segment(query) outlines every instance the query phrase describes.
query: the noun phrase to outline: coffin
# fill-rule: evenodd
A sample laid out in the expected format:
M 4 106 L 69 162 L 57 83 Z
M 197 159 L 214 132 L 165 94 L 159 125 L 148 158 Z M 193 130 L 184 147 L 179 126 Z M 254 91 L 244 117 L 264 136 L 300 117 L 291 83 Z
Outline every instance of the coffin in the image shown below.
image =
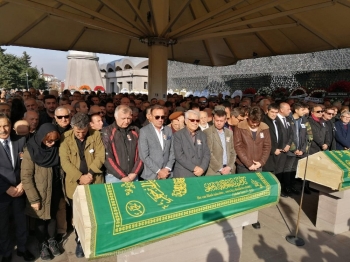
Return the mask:
M 165 252 L 168 241 L 176 238 L 177 243 L 191 239 L 192 247 L 199 246 L 209 232 L 203 229 L 208 228 L 213 225 L 220 229 L 222 235 L 224 229 L 232 237 L 241 234 L 241 226 L 256 222 L 257 216 L 257 210 L 277 204 L 280 193 L 280 184 L 271 173 L 264 172 L 260 173 L 238 174 L 231 175 L 187 178 L 182 178 L 124 183 L 78 186 L 73 197 L 73 221 L 87 258 L 98 258 L 113 255 L 127 255 L 145 252 L 143 247 L 151 246 L 152 253 L 147 254 L 152 261 L 162 261 L 156 258 Z M 206 246 L 215 246 L 215 238 L 226 239 L 221 236 L 213 234 L 213 243 Z M 184 249 L 177 254 L 176 259 L 182 257 L 181 252 L 189 252 Z M 139 257 L 139 261 L 148 261 L 147 259 Z M 243 217 L 233 222 L 230 219 Z M 235 228 L 229 232 L 228 228 Z
M 306 174 L 306 180 L 313 182 L 317 184 L 325 186 L 333 190 L 337 190 L 342 191 L 350 188 L 350 150 L 343 150 L 341 151 L 325 151 L 319 152 L 309 156 L 308 159 Z M 305 170 L 306 162 L 306 158 L 299 160 L 298 164 L 297 173 L 296 177 L 303 179 Z

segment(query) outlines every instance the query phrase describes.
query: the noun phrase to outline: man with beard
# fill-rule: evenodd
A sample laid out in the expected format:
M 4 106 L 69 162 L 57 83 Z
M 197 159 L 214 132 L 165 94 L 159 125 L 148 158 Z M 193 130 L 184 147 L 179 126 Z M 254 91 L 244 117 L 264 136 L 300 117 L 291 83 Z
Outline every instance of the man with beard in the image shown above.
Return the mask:
M 108 125 L 110 125 L 115 122 L 114 112 L 115 108 L 113 102 L 107 102 L 106 105 L 106 113 L 105 118 Z
M 45 123 L 52 123 L 54 119 L 54 114 L 56 107 L 57 109 L 57 104 L 56 97 L 53 95 L 46 95 L 43 100 L 45 111 L 40 112 L 39 119 L 39 126 Z
M 199 98 L 198 102 L 200 106 L 200 107 L 201 112 L 203 110 L 206 108 L 207 108 L 208 104 L 207 98 L 203 96 Z

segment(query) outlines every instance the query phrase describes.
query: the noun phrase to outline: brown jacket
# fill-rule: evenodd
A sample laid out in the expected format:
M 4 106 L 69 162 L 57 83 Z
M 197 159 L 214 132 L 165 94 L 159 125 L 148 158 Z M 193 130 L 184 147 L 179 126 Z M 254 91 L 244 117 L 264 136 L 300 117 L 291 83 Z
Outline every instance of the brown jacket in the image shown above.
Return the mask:
M 242 165 L 248 168 L 253 164 L 253 160 L 261 163 L 262 166 L 264 166 L 269 156 L 271 147 L 271 141 L 270 137 L 269 128 L 265 123 L 261 122 L 258 128 L 256 135 L 256 139 L 254 141 L 253 138 L 252 133 L 246 120 L 239 123 L 234 132 L 234 147 L 238 156 L 236 161 L 238 165 Z
M 26 210 L 26 214 L 30 216 L 36 218 L 45 219 L 50 219 L 50 211 L 51 201 L 52 187 L 53 171 L 51 167 L 47 168 L 36 165 L 32 160 L 28 151 L 25 147 L 23 158 L 21 165 L 21 179 L 29 204 L 27 202 Z M 31 207 L 31 204 L 35 204 L 40 202 L 41 206 L 40 210 L 36 211 Z
M 211 153 L 211 156 L 209 166 L 206 175 L 220 175 L 219 171 L 223 166 L 223 150 L 222 143 L 219 136 L 218 132 L 214 125 L 213 125 L 203 131 L 207 136 L 207 143 Z M 236 169 L 235 165 L 236 157 L 236 153 L 234 147 L 233 136 L 233 132 L 225 127 L 224 129 L 226 145 L 227 164 L 231 169 L 230 174 L 234 174 Z
M 79 150 L 77 144 L 75 140 L 75 136 L 73 130 L 69 130 L 61 135 L 61 143 L 60 147 L 59 152 L 61 163 L 62 168 L 66 174 L 65 181 L 66 191 L 67 197 L 71 199 L 73 198 L 73 194 L 78 184 L 78 180 L 79 180 L 82 174 L 79 169 L 80 167 L 80 161 Z M 101 168 L 105 160 L 105 149 L 102 141 L 101 136 L 99 131 L 89 130 L 90 134 L 87 139 L 84 153 L 88 169 L 94 171 L 94 177 L 93 184 L 103 183 L 104 179 Z

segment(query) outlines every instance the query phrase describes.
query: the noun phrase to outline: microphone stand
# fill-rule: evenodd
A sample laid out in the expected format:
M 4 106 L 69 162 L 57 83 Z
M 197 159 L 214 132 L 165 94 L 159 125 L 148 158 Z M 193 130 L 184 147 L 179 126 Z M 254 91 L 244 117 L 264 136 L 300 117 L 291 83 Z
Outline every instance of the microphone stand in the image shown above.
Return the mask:
M 303 179 L 302 191 L 301 198 L 299 206 L 298 216 L 297 221 L 295 235 L 292 235 L 286 236 L 286 240 L 290 243 L 297 246 L 301 246 L 305 245 L 305 241 L 302 238 L 298 237 L 299 226 L 300 220 L 300 215 L 302 207 L 303 200 L 304 194 L 304 190 L 306 182 L 306 175 L 308 160 L 309 154 L 309 150 L 311 145 L 312 139 L 311 140 L 309 137 L 307 146 L 308 144 L 307 152 L 306 161 Z

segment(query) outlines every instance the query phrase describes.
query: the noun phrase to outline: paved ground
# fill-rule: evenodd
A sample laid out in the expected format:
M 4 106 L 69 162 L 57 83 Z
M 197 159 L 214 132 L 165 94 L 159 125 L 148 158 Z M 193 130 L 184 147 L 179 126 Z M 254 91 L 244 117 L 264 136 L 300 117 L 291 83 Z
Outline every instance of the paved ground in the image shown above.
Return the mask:
M 243 248 L 240 262 L 254 262 L 258 261 L 275 262 L 339 262 L 350 261 L 350 231 L 337 235 L 333 235 L 320 231 L 314 226 L 316 219 L 318 197 L 318 193 L 313 192 L 311 195 L 305 195 L 300 223 L 300 235 L 306 242 L 305 246 L 301 247 L 297 247 L 287 242 L 285 237 L 295 230 L 300 198 L 299 197 L 289 198 L 281 198 L 278 205 L 265 209 L 259 212 L 259 220 L 262 226 L 260 230 L 256 230 L 249 226 L 243 230 Z M 56 262 L 63 261 L 86 261 L 86 258 L 79 259 L 74 256 L 75 249 L 74 234 L 70 234 L 63 244 L 64 253 L 52 261 Z M 29 248 L 35 255 L 39 256 L 36 246 L 34 237 L 31 237 Z M 116 262 L 116 257 L 93 260 L 100 262 Z M 24 261 L 17 257 L 14 251 L 13 262 Z M 175 261 L 183 261 L 180 257 Z M 206 261 L 209 262 L 223 262 L 221 261 Z

